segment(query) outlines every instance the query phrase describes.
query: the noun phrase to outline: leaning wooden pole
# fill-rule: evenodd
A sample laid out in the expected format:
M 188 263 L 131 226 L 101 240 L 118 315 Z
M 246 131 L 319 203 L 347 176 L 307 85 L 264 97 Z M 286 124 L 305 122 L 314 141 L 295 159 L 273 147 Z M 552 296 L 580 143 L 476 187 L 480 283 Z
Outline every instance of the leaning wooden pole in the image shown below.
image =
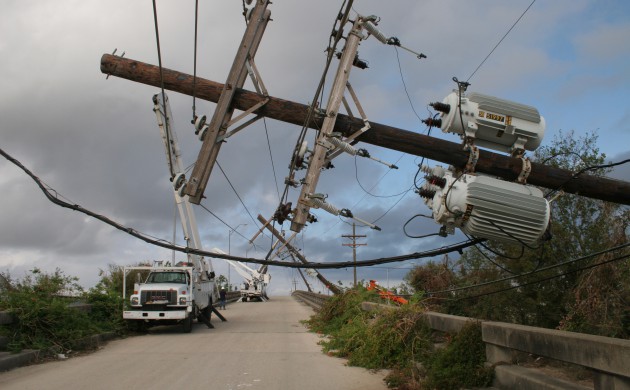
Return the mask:
M 296 256 L 301 263 L 308 264 L 308 260 L 300 253 L 296 250 L 293 247 L 281 234 L 275 227 L 271 226 L 269 222 L 263 216 L 259 214 L 257 218 L 263 225 L 266 228 Z M 336 285 L 327 280 L 319 271 L 315 270 L 317 279 L 321 281 L 333 294 L 341 294 L 342 290 Z
M 371 129 L 360 136 L 359 141 L 415 155 L 459 167 L 465 167 L 469 153 L 463 150 L 461 144 L 451 142 L 370 121 Z M 630 183 L 623 181 L 590 175 L 586 173 L 576 176 L 574 172 L 533 162 L 527 183 L 552 189 L 562 188 L 566 192 L 620 204 L 630 205 Z M 269 102 L 255 112 L 259 115 L 300 126 L 305 124 L 308 106 L 303 104 L 272 97 L 265 97 L 254 92 L 241 89 L 236 92 L 232 101 L 234 109 L 245 110 L 268 98 Z M 138 61 L 106 54 L 101 57 L 101 71 L 106 74 L 157 87 L 160 85 L 159 67 Z M 476 166 L 476 171 L 510 180 L 516 180 L 522 169 L 522 160 L 484 150 L 480 150 L 479 160 Z M 193 96 L 193 76 L 180 72 L 163 68 L 164 87 L 169 90 Z M 207 101 L 217 102 L 223 89 L 223 84 L 197 77 L 195 91 L 196 97 Z M 333 131 L 349 136 L 364 126 L 363 121 L 339 114 Z M 311 128 L 320 128 L 324 119 L 320 117 L 315 117 L 307 126 Z

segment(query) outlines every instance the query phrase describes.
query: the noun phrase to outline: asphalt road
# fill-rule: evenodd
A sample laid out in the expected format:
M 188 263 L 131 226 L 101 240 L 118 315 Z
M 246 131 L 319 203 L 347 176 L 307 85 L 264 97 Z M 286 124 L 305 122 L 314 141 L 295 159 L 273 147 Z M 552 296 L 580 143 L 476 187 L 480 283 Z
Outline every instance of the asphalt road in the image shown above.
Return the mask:
M 291 297 L 276 297 L 267 302 L 233 303 L 223 312 L 229 322 L 221 322 L 213 315 L 212 319 L 215 329 L 209 329 L 203 324 L 195 324 L 191 334 L 182 334 L 177 326 L 153 328 L 147 335 L 112 341 L 95 353 L 65 360 L 24 367 L 0 374 L 0 390 L 55 389 L 187 389 L 256 390 L 311 390 L 335 389 L 344 390 L 359 390 L 386 389 L 383 379 L 385 372 L 373 373 L 364 369 L 345 366 L 345 360 L 324 355 L 318 343 L 320 337 L 308 332 L 300 322 L 313 314 L 310 308 Z

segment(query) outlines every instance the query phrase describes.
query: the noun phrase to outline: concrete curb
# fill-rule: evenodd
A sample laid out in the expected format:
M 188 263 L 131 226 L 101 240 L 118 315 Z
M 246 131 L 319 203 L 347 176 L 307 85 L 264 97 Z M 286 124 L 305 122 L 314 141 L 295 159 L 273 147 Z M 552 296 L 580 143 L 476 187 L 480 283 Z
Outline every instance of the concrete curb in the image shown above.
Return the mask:
M 45 351 L 39 350 L 27 350 L 25 349 L 18 353 L 0 352 L 0 372 L 5 371 L 24 366 L 37 362 L 41 356 L 46 356 L 50 354 Z M 73 347 L 79 350 L 95 349 L 102 345 L 103 343 L 118 337 L 117 333 L 110 332 L 91 336 L 74 341 Z
M 0 352 L 0 372 L 9 370 L 23 366 L 27 365 L 35 361 L 39 358 L 40 350 L 24 350 L 18 353 Z

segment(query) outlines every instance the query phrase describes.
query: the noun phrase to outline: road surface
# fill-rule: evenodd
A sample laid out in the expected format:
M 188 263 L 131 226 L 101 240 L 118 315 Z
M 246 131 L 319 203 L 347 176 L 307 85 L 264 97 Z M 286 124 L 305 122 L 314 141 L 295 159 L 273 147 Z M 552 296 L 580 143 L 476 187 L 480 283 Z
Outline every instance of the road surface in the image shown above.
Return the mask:
M 177 326 L 153 328 L 147 335 L 112 341 L 97 352 L 84 356 L 20 368 L 0 374 L 0 390 L 55 389 L 153 389 L 169 389 L 272 390 L 283 389 L 316 390 L 331 389 L 346 390 L 386 389 L 383 379 L 385 372 L 374 373 L 357 367 L 347 367 L 344 360 L 324 355 L 318 343 L 320 337 L 307 331 L 300 321 L 308 318 L 313 313 L 310 308 L 291 297 L 276 297 L 267 302 L 233 303 L 223 312 L 229 322 L 220 322 L 214 315 L 212 321 L 216 329 L 208 329 L 205 325 L 195 323 L 192 333 L 184 335 Z

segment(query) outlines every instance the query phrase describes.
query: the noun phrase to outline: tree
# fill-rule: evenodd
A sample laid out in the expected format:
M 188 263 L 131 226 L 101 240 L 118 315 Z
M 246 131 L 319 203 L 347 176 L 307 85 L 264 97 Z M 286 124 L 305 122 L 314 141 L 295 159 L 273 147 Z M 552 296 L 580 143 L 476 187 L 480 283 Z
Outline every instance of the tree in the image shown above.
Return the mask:
M 228 282 L 228 278 L 223 275 L 219 275 L 219 276 L 215 278 L 215 282 L 217 286 L 227 286 Z
M 623 250 L 570 263 L 537 273 L 527 275 L 532 271 L 614 247 L 628 241 L 627 233 L 630 217 L 628 209 L 614 204 L 569 194 L 562 194 L 561 189 L 544 190 L 551 204 L 550 240 L 535 246 L 488 241 L 482 246 L 468 248 L 461 257 L 457 267 L 451 270 L 451 286 L 468 286 L 522 274 L 517 278 L 456 292 L 442 296 L 440 310 L 459 315 L 552 328 L 560 327 L 573 330 L 626 337 L 630 334 L 630 310 L 628 306 L 630 290 L 630 262 L 626 259 L 600 265 L 596 265 L 629 252 Z M 539 162 L 571 170 L 577 174 L 603 175 L 608 171 L 598 167 L 604 164 L 606 157 L 597 147 L 597 135 L 592 133 L 576 139 L 573 133 L 560 132 L 551 146 L 539 148 L 532 158 Z M 423 272 L 431 271 L 432 264 L 424 267 Z M 421 270 L 413 270 L 416 275 L 421 274 Z M 595 268 L 585 270 L 589 265 Z

